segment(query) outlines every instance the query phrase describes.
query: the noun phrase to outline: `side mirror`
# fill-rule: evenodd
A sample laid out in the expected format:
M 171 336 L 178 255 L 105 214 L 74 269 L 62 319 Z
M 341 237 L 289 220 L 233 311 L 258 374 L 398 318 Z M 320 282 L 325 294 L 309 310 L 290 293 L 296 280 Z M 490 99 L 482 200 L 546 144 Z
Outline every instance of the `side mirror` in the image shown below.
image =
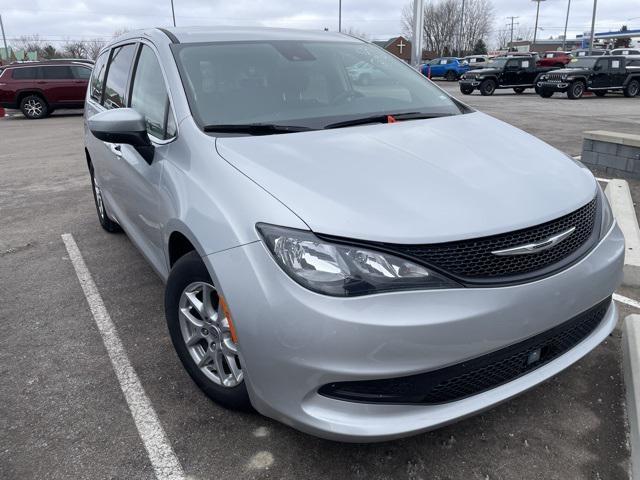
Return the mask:
M 88 126 L 93 135 L 104 142 L 126 144 L 133 146 L 148 163 L 152 162 L 155 149 L 150 140 L 147 133 L 145 119 L 140 113 L 133 109 L 129 108 L 120 108 L 102 112 L 95 115 L 88 120 Z

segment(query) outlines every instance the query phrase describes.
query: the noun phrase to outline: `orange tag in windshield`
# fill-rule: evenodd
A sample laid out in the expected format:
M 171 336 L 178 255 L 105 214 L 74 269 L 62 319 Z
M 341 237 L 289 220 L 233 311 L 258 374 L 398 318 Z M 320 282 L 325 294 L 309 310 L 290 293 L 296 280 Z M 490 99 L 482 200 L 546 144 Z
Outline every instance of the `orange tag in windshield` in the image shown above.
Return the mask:
M 387 118 L 387 122 L 390 123 L 394 123 L 398 122 L 394 116 L 390 115 L 388 115 Z

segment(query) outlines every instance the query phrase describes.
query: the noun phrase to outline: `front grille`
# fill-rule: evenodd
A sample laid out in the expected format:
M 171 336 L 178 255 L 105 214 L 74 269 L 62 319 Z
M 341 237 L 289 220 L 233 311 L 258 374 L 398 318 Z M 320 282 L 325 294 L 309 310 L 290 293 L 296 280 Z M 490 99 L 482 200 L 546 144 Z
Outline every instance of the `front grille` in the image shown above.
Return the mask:
M 551 73 L 547 74 L 547 79 L 551 81 L 561 81 L 562 79 L 563 74 L 561 73 Z
M 465 362 L 430 372 L 400 378 L 334 383 L 325 385 L 319 389 L 319 394 L 340 400 L 371 403 L 414 404 L 437 404 L 459 400 L 491 389 L 511 381 L 553 360 L 577 345 L 595 330 L 605 316 L 611 302 L 611 297 L 594 307 L 562 324 L 526 340 L 494 352 Z
M 549 268 L 554 271 L 566 265 L 590 249 L 595 242 L 599 229 L 595 229 L 597 216 L 598 197 L 576 211 L 552 221 L 528 228 L 503 234 L 461 241 L 424 245 L 411 245 L 383 244 L 385 249 L 414 258 L 431 267 L 450 275 L 465 283 L 509 283 L 528 280 L 533 277 L 548 273 Z M 500 256 L 490 253 L 492 252 L 543 241 L 575 226 L 573 234 L 552 248 L 524 255 Z

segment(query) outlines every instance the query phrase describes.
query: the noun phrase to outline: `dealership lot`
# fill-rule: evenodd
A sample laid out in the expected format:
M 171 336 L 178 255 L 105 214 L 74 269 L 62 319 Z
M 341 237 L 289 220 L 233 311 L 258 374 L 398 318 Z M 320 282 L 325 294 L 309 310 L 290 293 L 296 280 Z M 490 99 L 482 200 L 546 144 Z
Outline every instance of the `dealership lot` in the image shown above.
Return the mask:
M 307 478 L 508 479 L 512 478 L 605 479 L 627 478 L 628 462 L 618 330 L 595 351 L 556 378 L 503 405 L 440 430 L 398 441 L 372 445 L 345 445 L 313 438 L 256 414 L 243 414 L 226 411 L 206 399 L 184 372 L 172 348 L 164 323 L 162 283 L 124 235 L 107 235 L 97 222 L 82 145 L 82 116 L 62 112 L 42 121 L 27 121 L 18 116 L 0 120 L 0 315 L 4 333 L 0 340 L 0 367 L 4 381 L 0 396 L 0 476 L 4 478 L 154 478 L 154 471 L 126 402 L 61 236 L 67 232 L 73 236 L 131 363 L 187 478 Z M 511 90 L 499 91 L 492 97 L 459 95 L 457 83 L 437 83 L 474 107 L 533 133 L 571 155 L 580 154 L 581 131 L 595 129 L 637 132 L 640 125 L 640 100 L 616 96 L 571 101 L 561 97 L 544 100 L 531 92 L 516 97 Z M 620 290 L 622 294 L 640 300 L 640 291 Z M 621 316 L 635 311 L 620 303 Z

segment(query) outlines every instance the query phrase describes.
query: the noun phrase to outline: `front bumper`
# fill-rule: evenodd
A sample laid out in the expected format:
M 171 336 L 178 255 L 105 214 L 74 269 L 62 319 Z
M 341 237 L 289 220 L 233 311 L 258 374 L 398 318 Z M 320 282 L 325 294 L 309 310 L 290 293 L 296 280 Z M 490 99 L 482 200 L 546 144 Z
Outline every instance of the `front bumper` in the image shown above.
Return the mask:
M 564 92 L 568 89 L 569 83 L 567 82 L 557 82 L 541 81 L 536 84 L 539 89 L 550 91 Z
M 488 408 L 530 388 L 563 370 L 595 348 L 614 328 L 617 320 L 617 309 L 613 303 L 596 329 L 577 345 L 552 361 L 503 385 L 465 399 L 434 405 L 396 405 L 356 403 L 333 399 L 318 394 L 318 389 L 327 383 L 400 377 L 430 371 L 471 359 L 516 343 L 552 328 L 588 309 L 612 294 L 621 281 L 625 240 L 615 224 L 597 247 L 580 261 L 564 271 L 536 282 L 500 288 L 471 288 L 387 293 L 355 298 L 334 298 L 310 292 L 291 280 L 276 264 L 262 243 L 256 242 L 205 257 L 206 264 L 228 302 L 237 329 L 247 385 L 253 405 L 260 412 L 303 431 L 326 438 L 344 441 L 383 441 L 429 430 Z
M 461 79 L 460 81 L 459 79 L 459 85 L 462 86 L 472 87 L 475 88 L 479 86 L 481 82 L 478 80 L 465 79 Z

